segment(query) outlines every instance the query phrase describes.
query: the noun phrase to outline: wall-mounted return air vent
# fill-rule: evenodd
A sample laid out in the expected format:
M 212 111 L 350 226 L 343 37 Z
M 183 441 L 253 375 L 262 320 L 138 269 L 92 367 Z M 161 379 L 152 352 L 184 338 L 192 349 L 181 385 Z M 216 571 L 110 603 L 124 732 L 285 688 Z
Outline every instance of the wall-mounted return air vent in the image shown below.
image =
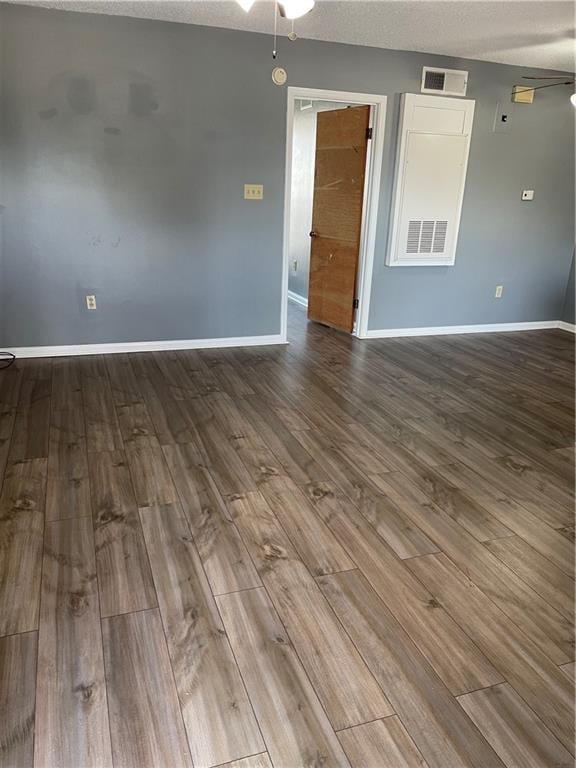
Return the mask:
M 404 94 L 402 98 L 392 220 L 386 264 L 390 266 L 451 266 L 455 261 L 459 226 L 474 110 L 474 101 L 436 95 Z
M 467 88 L 468 75 L 467 71 L 444 69 L 428 67 L 424 67 L 422 72 L 421 93 L 436 94 L 451 96 L 465 96 Z
M 406 254 L 444 254 L 446 243 L 446 238 L 448 226 L 448 221 L 444 220 L 423 220 L 409 220 L 407 236 Z

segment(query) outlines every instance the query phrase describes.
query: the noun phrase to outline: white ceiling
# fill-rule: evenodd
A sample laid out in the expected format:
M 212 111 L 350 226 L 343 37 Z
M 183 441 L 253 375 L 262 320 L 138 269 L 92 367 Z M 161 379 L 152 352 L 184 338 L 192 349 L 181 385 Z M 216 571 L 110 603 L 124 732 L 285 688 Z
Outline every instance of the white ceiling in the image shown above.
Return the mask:
M 569 0 L 317 0 L 315 10 L 295 23 L 299 37 L 395 49 L 428 52 L 533 67 L 571 71 L 575 68 L 574 23 L 575 4 Z M 249 14 L 244 13 L 234 0 L 8 0 L 14 2 L 52 8 L 128 16 L 270 33 L 273 28 L 273 8 L 271 0 L 257 0 Z M 290 22 L 279 20 L 279 32 L 286 34 L 289 30 Z

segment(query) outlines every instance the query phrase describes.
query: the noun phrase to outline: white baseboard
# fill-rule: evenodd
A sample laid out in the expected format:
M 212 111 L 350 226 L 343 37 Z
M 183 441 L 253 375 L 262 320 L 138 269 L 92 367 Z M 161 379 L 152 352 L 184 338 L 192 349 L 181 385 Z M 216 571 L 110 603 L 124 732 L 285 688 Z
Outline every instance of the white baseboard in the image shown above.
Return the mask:
M 484 333 L 495 333 L 560 328 L 569 325 L 555 321 L 538 321 L 536 322 L 528 322 L 472 325 L 404 328 L 369 330 L 364 338 L 388 338 L 418 336 Z
M 298 304 L 306 308 L 308 307 L 308 299 L 294 292 L 289 290 L 288 293 L 288 299 L 293 302 Z
M 576 334 L 576 325 L 562 321 L 558 321 L 558 328 L 562 330 L 563 330 Z
M 19 358 L 49 357 L 90 355 L 179 350 L 257 346 L 287 344 L 287 339 L 280 334 L 246 337 L 232 337 L 209 339 L 131 342 L 92 344 L 51 346 L 17 347 L 5 349 Z

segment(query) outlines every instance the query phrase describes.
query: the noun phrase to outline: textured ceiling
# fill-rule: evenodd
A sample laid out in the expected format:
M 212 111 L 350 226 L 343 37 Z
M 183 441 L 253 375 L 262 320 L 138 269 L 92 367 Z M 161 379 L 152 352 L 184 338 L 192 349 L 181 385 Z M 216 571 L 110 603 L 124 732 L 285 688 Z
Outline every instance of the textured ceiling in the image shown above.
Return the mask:
M 317 0 L 315 10 L 295 23 L 299 37 L 387 48 L 435 53 L 525 66 L 574 71 L 574 3 L 570 0 L 371 0 Z M 258 0 L 248 15 L 232 0 L 18 0 L 19 3 L 59 9 L 138 17 L 270 33 L 273 28 L 273 7 L 270 0 Z M 286 34 L 289 30 L 289 22 L 280 19 L 279 32 Z

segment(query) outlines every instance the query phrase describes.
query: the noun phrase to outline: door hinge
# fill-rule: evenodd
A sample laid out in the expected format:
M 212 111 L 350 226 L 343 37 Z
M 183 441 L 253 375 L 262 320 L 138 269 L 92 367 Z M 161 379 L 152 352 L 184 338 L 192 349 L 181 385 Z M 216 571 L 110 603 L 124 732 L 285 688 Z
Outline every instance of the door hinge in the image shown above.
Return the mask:
M 358 309 L 359 305 L 359 300 L 358 298 L 354 298 L 353 301 L 353 307 L 354 309 Z
M 366 129 L 366 139 L 369 140 L 373 138 L 373 129 L 374 128 L 370 127 Z

